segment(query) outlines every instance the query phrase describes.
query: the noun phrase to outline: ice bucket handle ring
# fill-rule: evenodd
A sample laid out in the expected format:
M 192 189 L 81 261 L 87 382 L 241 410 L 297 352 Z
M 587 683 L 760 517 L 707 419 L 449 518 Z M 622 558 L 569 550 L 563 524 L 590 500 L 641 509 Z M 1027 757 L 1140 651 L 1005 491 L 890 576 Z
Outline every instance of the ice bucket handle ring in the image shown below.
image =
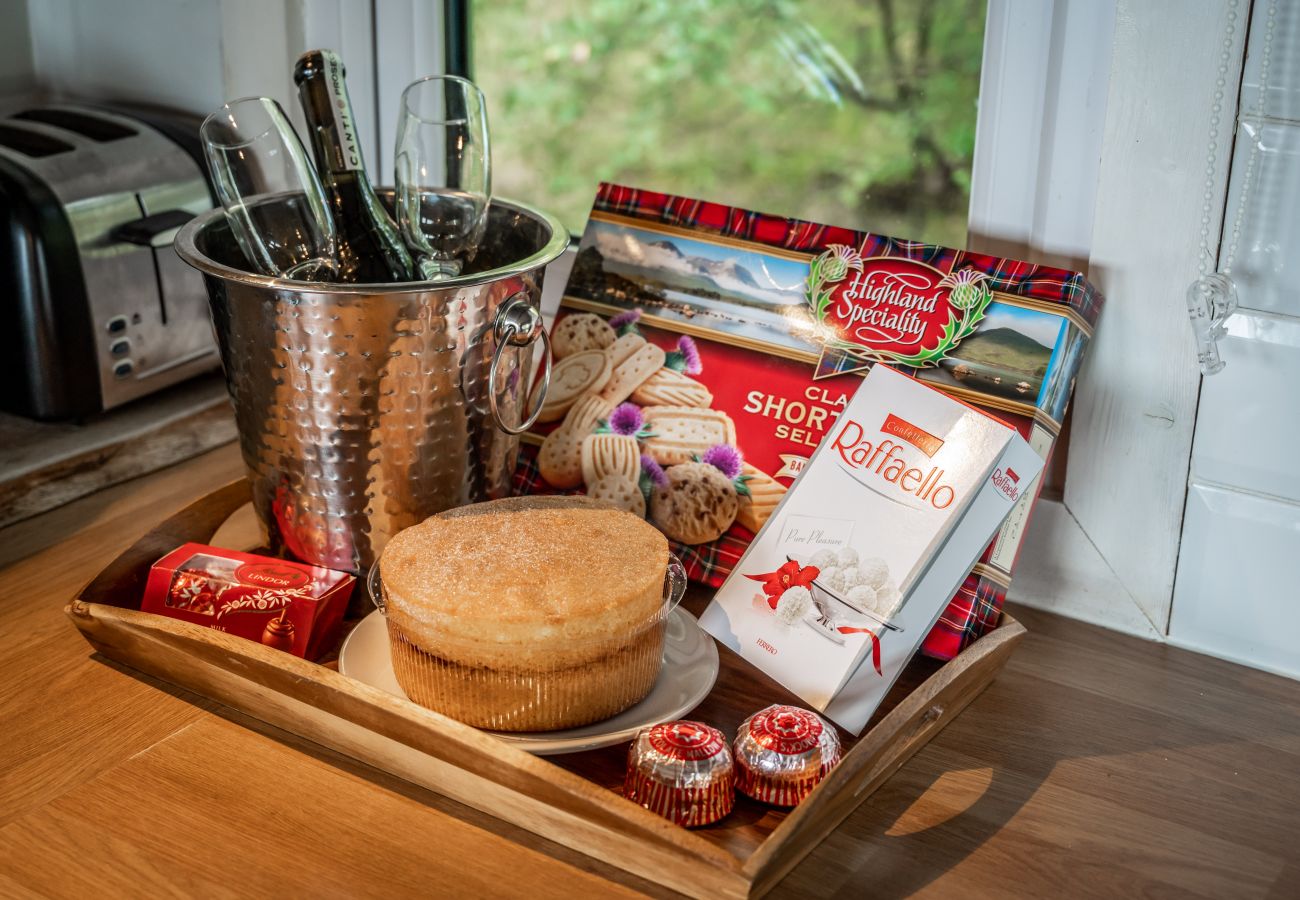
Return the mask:
M 549 386 L 552 369 L 551 345 L 539 312 L 529 301 L 526 294 L 520 292 L 508 299 L 500 308 L 495 318 L 494 330 L 496 343 L 489 376 L 489 406 L 497 427 L 508 434 L 515 435 L 527 431 L 539 417 Z M 505 422 L 498 407 L 497 377 L 503 350 L 508 346 L 523 348 L 529 347 L 540 337 L 543 344 L 543 375 L 536 394 L 535 407 L 530 415 L 516 426 Z M 528 395 L 525 391 L 525 410 Z

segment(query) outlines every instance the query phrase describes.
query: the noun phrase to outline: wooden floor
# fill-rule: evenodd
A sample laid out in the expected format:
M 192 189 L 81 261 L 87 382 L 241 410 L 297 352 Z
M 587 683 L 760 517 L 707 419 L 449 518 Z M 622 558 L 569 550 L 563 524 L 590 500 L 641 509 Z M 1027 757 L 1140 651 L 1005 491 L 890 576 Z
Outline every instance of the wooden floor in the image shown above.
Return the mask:
M 652 889 L 583 856 L 171 689 L 95 661 L 61 607 L 82 582 L 159 517 L 240 474 L 237 455 L 229 446 L 0 531 L 0 844 L 0 897 L 51 896 L 627 896 Z M 862 806 L 774 891 L 777 897 L 1007 896 L 1300 897 L 1300 684 L 1018 607 L 1029 634 L 1000 679 Z

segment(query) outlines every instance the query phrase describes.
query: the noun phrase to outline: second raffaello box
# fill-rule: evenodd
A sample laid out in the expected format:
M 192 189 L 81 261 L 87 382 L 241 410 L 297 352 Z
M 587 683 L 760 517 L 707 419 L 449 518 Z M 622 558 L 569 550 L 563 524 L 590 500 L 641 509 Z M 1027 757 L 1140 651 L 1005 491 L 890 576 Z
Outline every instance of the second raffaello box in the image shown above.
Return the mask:
M 1041 472 L 1042 460 L 1011 426 L 884 365 L 875 366 L 861 384 L 788 493 L 749 546 L 700 621 L 719 640 L 851 732 L 861 731 L 996 531 Z

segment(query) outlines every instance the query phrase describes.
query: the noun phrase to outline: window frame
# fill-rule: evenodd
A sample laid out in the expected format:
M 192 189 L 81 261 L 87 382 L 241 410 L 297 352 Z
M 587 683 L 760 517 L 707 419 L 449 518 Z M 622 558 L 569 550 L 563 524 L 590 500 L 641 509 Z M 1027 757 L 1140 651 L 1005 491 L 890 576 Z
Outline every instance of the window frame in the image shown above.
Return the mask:
M 472 29 L 470 0 L 442 0 L 446 73 L 472 79 Z
M 1216 77 L 1234 86 L 1241 78 L 1249 0 L 989 0 L 968 223 L 968 248 L 1086 270 L 1109 299 L 1078 384 L 1072 428 L 1056 449 L 1070 460 L 1062 500 L 1040 500 L 1011 592 L 1015 600 L 1156 640 L 1167 639 L 1200 376 L 1185 315 L 1183 291 L 1197 275 L 1206 239 L 1217 247 L 1226 195 L 1236 96 L 1230 89 L 1215 96 Z M 444 0 L 446 58 L 471 72 L 469 0 Z M 1142 464 L 1120 474 L 1110 470 L 1117 443 L 1139 447 Z M 1208 238 L 1199 231 L 1201 202 L 1214 212 Z M 546 279 L 552 304 L 564 277 Z M 1143 190 L 1142 178 L 1160 180 L 1160 191 Z M 1145 357 L 1134 352 L 1134 343 L 1159 348 Z M 1137 228 L 1135 222 L 1166 221 L 1166 228 Z M 1180 72 L 1180 78 L 1153 78 L 1161 72 Z M 1195 197 L 1196 216 L 1189 215 L 1188 196 Z M 1211 107 L 1217 101 L 1224 109 L 1217 121 Z
M 971 246 L 994 253 L 1079 264 L 1108 299 L 1076 387 L 1068 445 L 1068 473 L 1061 502 L 1040 502 L 1009 594 L 1018 601 L 1154 640 L 1167 641 L 1201 377 L 1183 295 L 1220 242 L 1251 0 L 1099 0 L 1098 6 L 1067 0 L 1004 0 L 990 0 L 990 20 L 1023 21 L 1038 12 L 1036 34 L 994 29 L 986 30 L 985 85 L 1038 80 L 1047 87 L 1039 110 L 1019 108 L 992 88 L 982 90 L 972 194 Z M 1001 151 L 1018 149 L 1016 140 L 1032 142 L 1038 150 L 1019 166 L 1010 166 Z M 1086 93 L 1076 90 L 1084 75 L 1092 81 Z

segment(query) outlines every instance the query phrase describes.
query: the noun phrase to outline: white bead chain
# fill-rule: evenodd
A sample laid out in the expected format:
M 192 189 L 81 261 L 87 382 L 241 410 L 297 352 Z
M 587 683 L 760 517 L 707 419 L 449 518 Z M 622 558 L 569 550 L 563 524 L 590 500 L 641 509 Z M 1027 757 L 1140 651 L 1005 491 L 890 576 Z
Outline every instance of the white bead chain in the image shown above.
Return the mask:
M 1236 260 L 1244 218 L 1252 194 L 1259 153 L 1259 140 L 1250 140 L 1244 172 L 1226 250 L 1223 254 L 1220 269 L 1224 274 L 1230 274 L 1232 266 Z M 1258 92 L 1252 115 L 1261 119 L 1265 116 L 1270 68 L 1278 5 L 1276 0 L 1271 0 L 1267 10 L 1260 65 Z
M 1215 173 L 1217 165 L 1217 154 L 1224 102 L 1227 92 L 1228 74 L 1233 57 L 1232 50 L 1237 27 L 1238 11 L 1238 0 L 1232 0 L 1226 13 L 1227 22 L 1225 27 L 1213 100 L 1212 112 L 1209 127 L 1209 149 L 1206 163 L 1201 222 L 1201 252 L 1198 270 L 1200 277 L 1207 275 L 1217 255 L 1211 248 L 1211 224 L 1214 219 L 1212 214 L 1215 191 Z

